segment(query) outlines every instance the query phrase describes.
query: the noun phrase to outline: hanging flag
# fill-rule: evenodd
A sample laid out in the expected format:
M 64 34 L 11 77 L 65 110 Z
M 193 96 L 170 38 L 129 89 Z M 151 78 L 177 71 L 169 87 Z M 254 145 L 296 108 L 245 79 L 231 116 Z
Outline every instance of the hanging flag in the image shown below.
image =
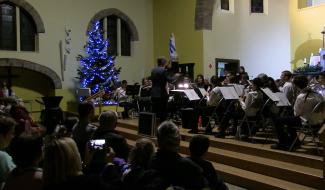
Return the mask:
M 175 38 L 173 33 L 171 33 L 169 43 L 169 52 L 171 61 L 177 61 L 178 57 L 176 50 L 175 42 Z

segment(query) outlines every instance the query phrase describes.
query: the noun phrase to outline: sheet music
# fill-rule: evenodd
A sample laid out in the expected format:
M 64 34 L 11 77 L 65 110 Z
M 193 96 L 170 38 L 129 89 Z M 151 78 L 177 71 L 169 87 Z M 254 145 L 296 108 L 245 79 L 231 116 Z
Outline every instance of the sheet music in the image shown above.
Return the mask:
M 243 85 L 235 84 L 233 85 L 238 95 L 238 96 L 242 96 L 244 94 L 244 90 L 245 86 Z
M 199 88 L 199 90 L 202 96 L 205 96 L 207 93 L 207 91 L 203 88 Z
M 279 92 L 275 93 L 276 95 L 279 99 L 279 101 L 276 105 L 280 107 L 283 106 L 291 106 L 291 105 L 285 94 L 282 92 Z
M 185 90 L 184 91 L 184 92 L 190 101 L 195 100 L 200 100 L 200 98 L 194 90 L 195 89 L 187 89 Z
M 280 98 L 275 94 L 277 93 L 273 93 L 269 88 L 261 88 L 262 91 L 274 102 L 279 102 L 280 100 Z
M 234 87 L 233 86 L 230 86 L 226 87 L 219 87 L 224 98 L 224 99 L 228 100 L 226 99 L 239 99 L 239 97 Z

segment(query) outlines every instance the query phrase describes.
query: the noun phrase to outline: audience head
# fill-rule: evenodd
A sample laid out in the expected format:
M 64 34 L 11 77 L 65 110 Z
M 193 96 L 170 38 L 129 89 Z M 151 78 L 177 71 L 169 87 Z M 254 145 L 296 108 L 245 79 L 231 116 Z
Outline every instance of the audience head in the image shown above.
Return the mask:
M 209 138 L 203 135 L 196 135 L 194 136 L 193 136 L 190 142 L 189 147 L 191 154 L 192 157 L 196 157 L 198 158 L 204 155 L 208 150 L 210 143 Z
M 11 118 L 9 117 L 1 117 L 0 115 L 0 149 L 3 149 L 8 147 L 11 141 L 14 136 L 16 122 Z
M 46 185 L 58 183 L 62 182 L 73 176 L 77 176 L 82 174 L 82 164 L 79 152 L 76 144 L 73 139 L 67 137 L 63 138 L 57 139 L 51 136 L 49 136 L 45 141 L 44 161 L 43 170 L 43 178 Z
M 292 73 L 290 71 L 286 70 L 282 72 L 281 75 L 281 79 L 285 81 L 290 81 L 292 77 Z
M 164 57 L 160 57 L 157 59 L 157 63 L 159 67 L 162 67 L 166 65 L 167 61 L 168 60 Z
M 148 168 L 147 167 L 151 158 L 154 153 L 154 146 L 153 142 L 149 139 L 142 138 L 137 140 L 135 145 L 131 151 L 129 157 L 129 162 L 132 168 L 133 167 L 140 166 L 144 168 Z
M 93 104 L 94 103 L 88 102 L 84 102 L 80 104 L 79 103 L 78 111 L 80 120 L 81 119 L 88 119 L 90 120 L 95 114 L 95 108 Z
M 158 126 L 157 138 L 158 146 L 160 150 L 170 152 L 177 152 L 179 151 L 180 137 L 179 129 L 178 128 L 173 122 L 169 121 L 165 121 Z
M 26 168 L 30 167 L 37 166 L 42 159 L 42 154 L 43 154 L 42 150 L 43 146 L 43 142 L 42 137 L 29 135 L 27 134 L 23 134 L 13 140 L 10 147 L 10 148 L 12 155 L 13 160 L 17 167 L 22 168 Z
M 293 80 L 293 83 L 297 88 L 302 89 L 306 88 L 308 84 L 308 80 L 306 76 L 300 75 L 296 76 L 295 76 Z
M 118 117 L 116 112 L 111 110 L 106 111 L 102 112 L 100 116 L 99 117 L 99 122 L 100 126 L 99 130 L 114 130 L 116 126 Z

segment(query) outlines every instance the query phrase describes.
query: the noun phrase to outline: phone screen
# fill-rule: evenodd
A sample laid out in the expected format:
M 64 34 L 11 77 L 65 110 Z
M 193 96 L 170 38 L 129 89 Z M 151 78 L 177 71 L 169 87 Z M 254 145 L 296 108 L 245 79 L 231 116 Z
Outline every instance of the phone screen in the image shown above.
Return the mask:
M 93 140 L 91 140 L 90 139 L 89 144 L 92 149 L 103 149 L 106 142 L 105 139 L 97 139 Z

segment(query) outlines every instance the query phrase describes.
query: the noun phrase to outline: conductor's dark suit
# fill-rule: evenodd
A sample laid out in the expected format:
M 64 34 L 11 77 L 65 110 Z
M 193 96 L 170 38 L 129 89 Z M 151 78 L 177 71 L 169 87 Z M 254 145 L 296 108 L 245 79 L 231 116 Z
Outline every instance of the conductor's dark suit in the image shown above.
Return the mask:
M 167 87 L 166 89 L 167 82 L 172 82 L 172 78 L 168 76 L 168 72 L 166 71 L 164 67 L 159 67 L 154 68 L 151 73 L 152 87 L 151 93 L 152 107 L 153 112 L 156 113 L 158 118 L 160 118 L 160 121 L 164 121 L 166 119 L 167 115 L 167 106 L 168 98 Z

